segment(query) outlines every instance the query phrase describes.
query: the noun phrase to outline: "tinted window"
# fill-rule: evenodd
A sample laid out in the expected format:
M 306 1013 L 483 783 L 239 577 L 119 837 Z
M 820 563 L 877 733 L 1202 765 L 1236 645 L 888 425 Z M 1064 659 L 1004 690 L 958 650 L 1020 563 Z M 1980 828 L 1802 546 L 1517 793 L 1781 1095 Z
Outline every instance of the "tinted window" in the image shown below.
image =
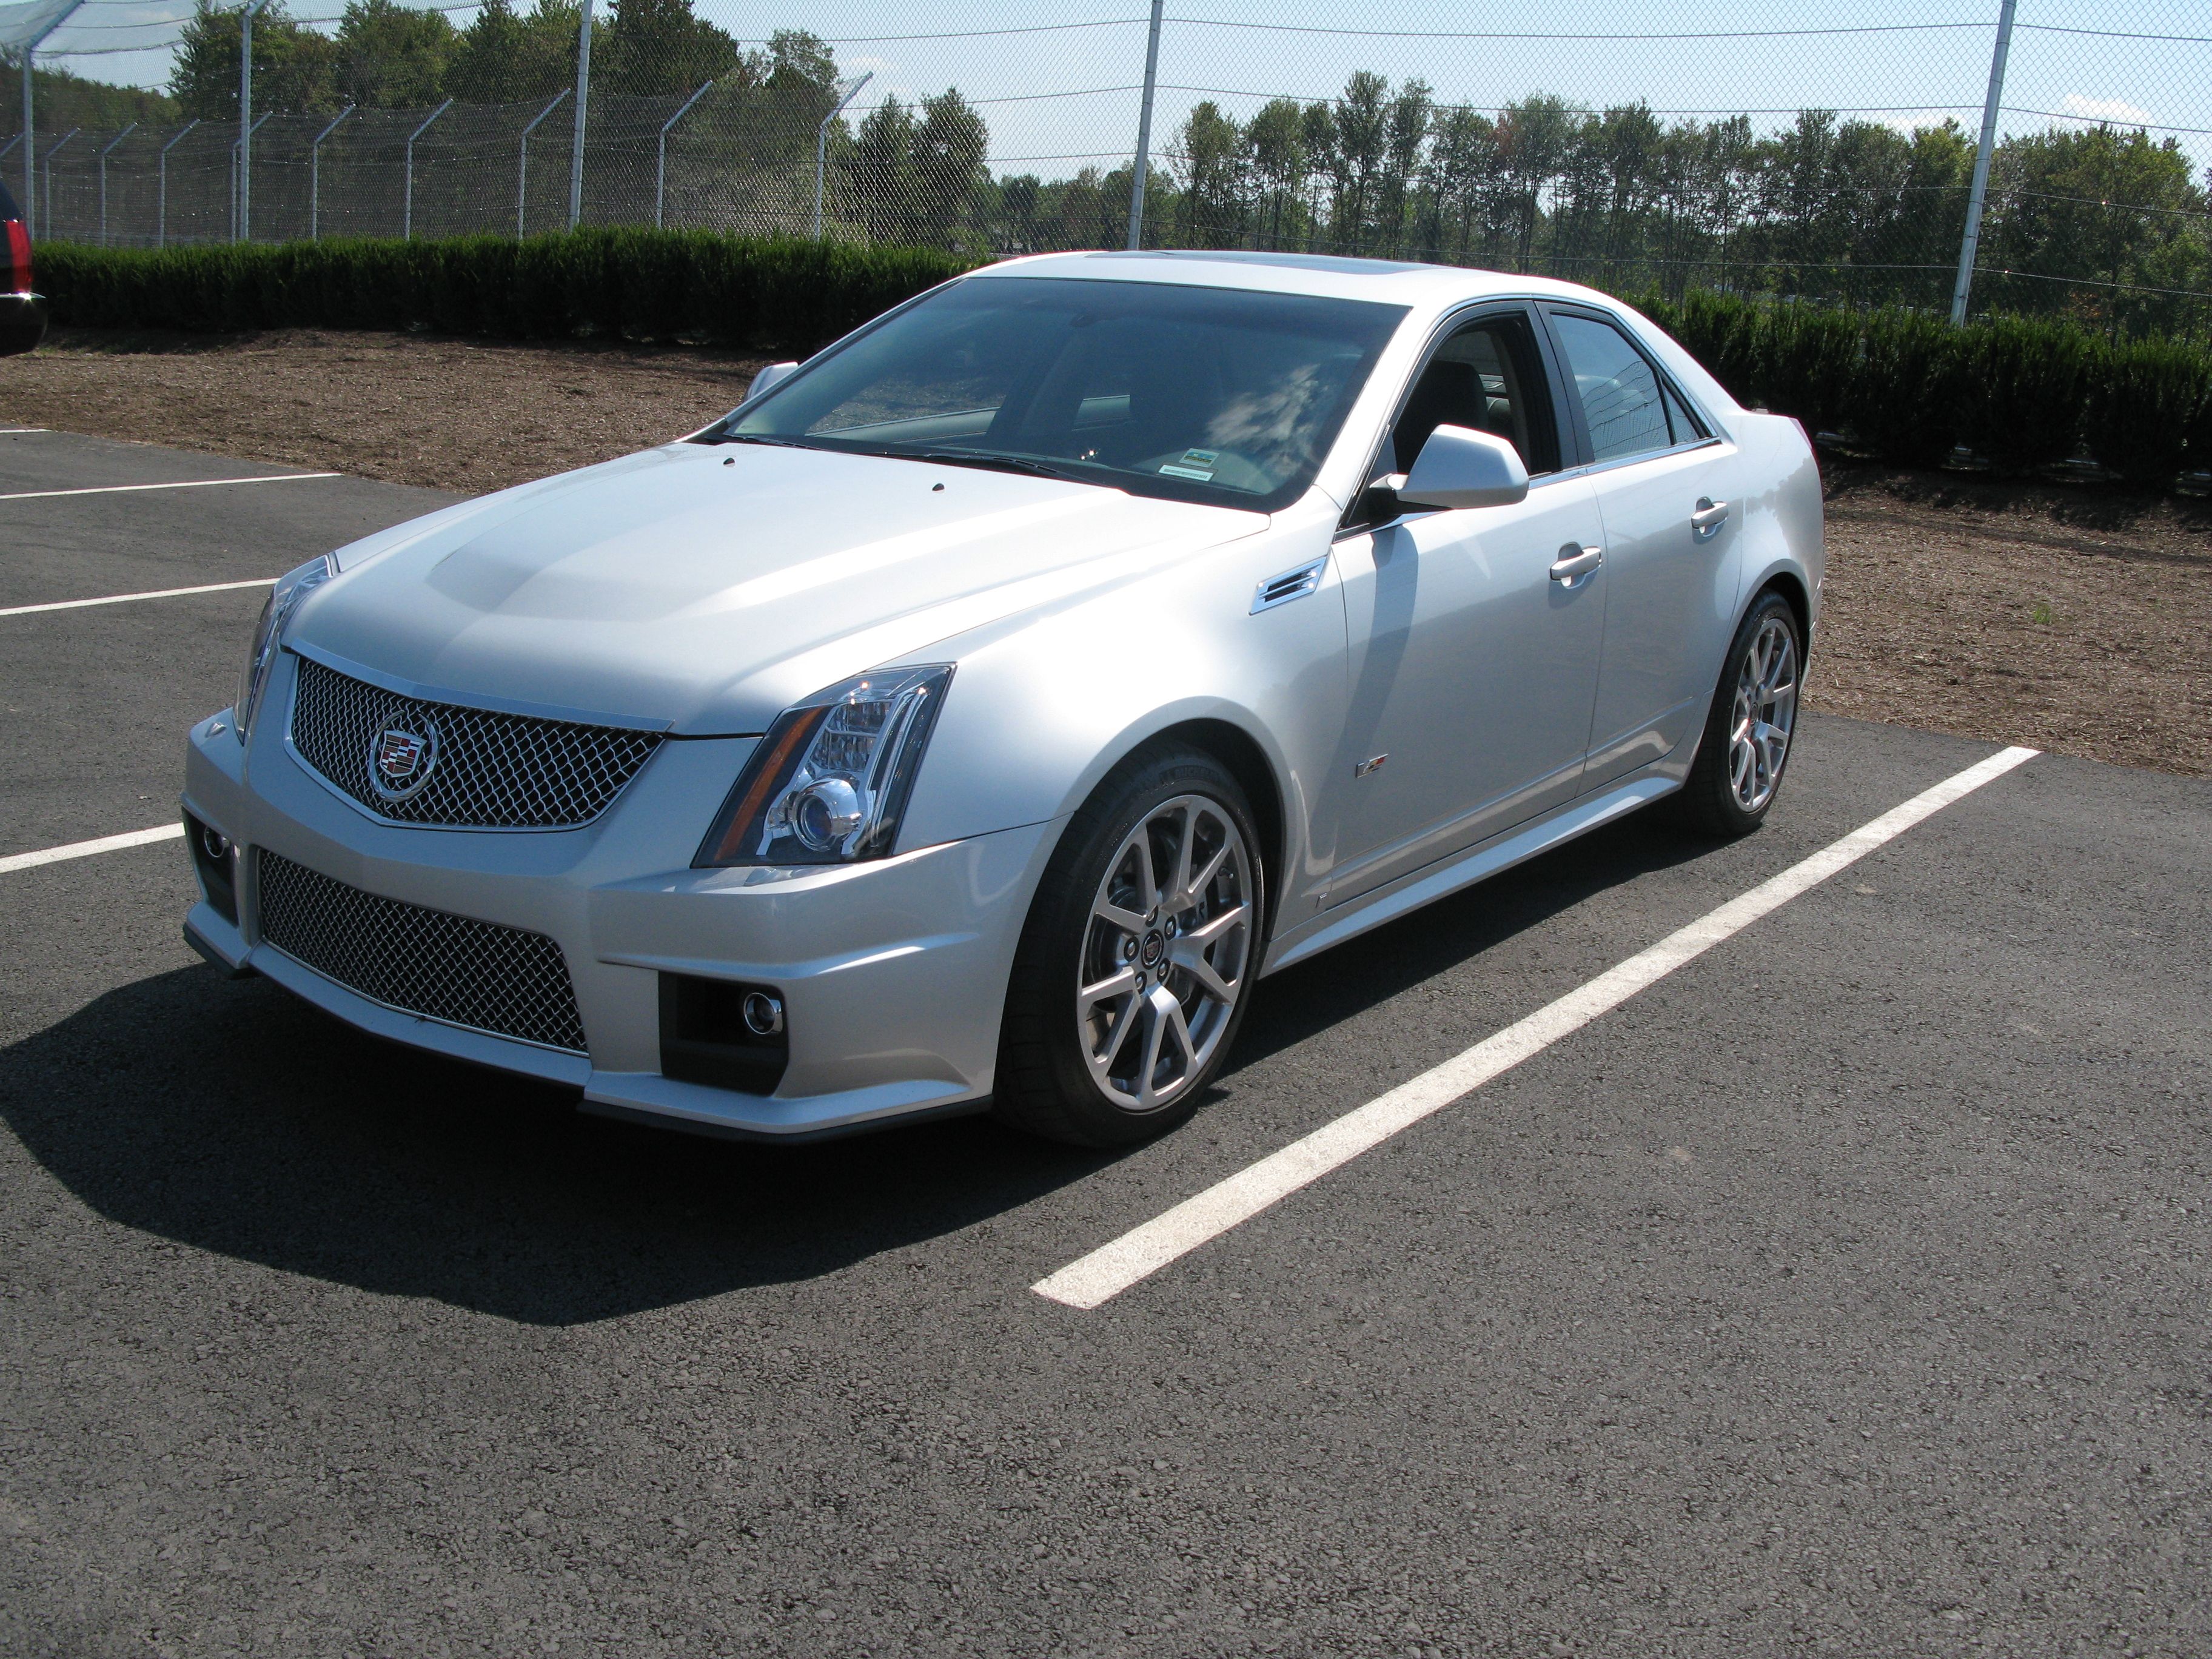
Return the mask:
M 788 380 L 705 438 L 711 441 L 754 439 L 873 453 L 1006 461 L 1133 492 L 1269 510 L 1286 504 L 1306 489 L 1383 345 L 1405 314 L 1401 307 L 1295 295 L 1115 281 L 986 277 L 962 283 L 909 307 Z
M 1600 462 L 1670 447 L 1672 441 L 1659 383 L 1649 363 L 1613 325 L 1587 318 L 1554 313 L 1551 321 L 1583 408 L 1595 461 Z
M 1548 400 L 1543 394 L 1541 372 L 1525 321 L 1497 318 L 1464 329 L 1440 346 L 1423 371 L 1395 427 L 1391 453 L 1399 472 L 1408 471 L 1425 441 L 1438 425 L 1450 424 L 1503 437 L 1514 446 L 1531 475 L 1554 470 L 1557 465 Z

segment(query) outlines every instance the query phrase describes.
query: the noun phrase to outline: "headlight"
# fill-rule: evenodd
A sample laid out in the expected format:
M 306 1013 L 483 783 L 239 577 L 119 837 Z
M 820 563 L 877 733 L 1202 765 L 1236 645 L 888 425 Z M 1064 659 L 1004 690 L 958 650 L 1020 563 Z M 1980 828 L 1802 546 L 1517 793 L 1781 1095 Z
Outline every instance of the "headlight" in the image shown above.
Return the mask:
M 333 574 L 331 560 L 325 555 L 277 579 L 259 617 L 241 680 L 234 711 L 234 722 L 241 743 L 247 738 L 276 659 L 284 625 L 301 599 Z
M 884 856 L 892 849 L 907 798 L 953 670 L 949 665 L 885 670 L 835 685 L 780 716 L 756 749 L 693 862 L 695 866 L 836 864 Z

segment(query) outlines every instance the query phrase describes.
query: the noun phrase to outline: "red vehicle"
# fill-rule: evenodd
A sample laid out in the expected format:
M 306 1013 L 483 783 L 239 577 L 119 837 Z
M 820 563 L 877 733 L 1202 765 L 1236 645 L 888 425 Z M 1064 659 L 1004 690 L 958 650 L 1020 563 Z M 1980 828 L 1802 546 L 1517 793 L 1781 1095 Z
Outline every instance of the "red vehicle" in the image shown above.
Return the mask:
M 30 236 L 15 201 L 3 182 L 0 182 L 0 232 L 5 233 L 7 276 L 5 291 L 0 291 L 0 355 L 15 355 L 30 351 L 40 343 L 46 328 L 48 308 L 46 299 L 34 291 Z

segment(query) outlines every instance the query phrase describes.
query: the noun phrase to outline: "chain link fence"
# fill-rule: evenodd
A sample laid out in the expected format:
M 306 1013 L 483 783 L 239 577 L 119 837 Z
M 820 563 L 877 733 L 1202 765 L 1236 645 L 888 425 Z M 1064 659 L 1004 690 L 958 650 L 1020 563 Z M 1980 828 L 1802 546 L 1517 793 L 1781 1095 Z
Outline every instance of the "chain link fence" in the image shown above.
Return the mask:
M 1766 0 L 1660 8 L 1630 0 L 1531 9 L 1414 3 L 1369 28 L 1305 0 L 1171 0 L 1183 9 L 974 0 L 922 33 L 883 0 L 823 0 L 795 28 L 750 35 L 732 0 L 617 0 L 590 12 L 557 0 L 422 9 L 360 0 L 336 14 L 272 0 L 253 17 L 251 155 L 240 147 L 241 14 L 168 0 L 24 0 L 0 7 L 0 40 L 14 43 L 0 163 L 46 235 L 134 246 L 252 238 L 527 234 L 585 222 L 932 243 L 981 258 L 1053 249 L 1145 246 L 1317 252 L 1479 264 L 1677 295 L 1692 286 L 1942 311 L 1952 305 L 1981 161 L 1987 177 L 1970 292 L 1973 308 L 2069 314 L 2121 334 L 2212 330 L 2212 44 L 2200 9 L 2165 0 L 1870 0 L 1820 17 Z M 1144 129 L 1141 225 L 1132 199 Z M 1990 87 L 2000 35 L 2006 40 L 2001 92 Z

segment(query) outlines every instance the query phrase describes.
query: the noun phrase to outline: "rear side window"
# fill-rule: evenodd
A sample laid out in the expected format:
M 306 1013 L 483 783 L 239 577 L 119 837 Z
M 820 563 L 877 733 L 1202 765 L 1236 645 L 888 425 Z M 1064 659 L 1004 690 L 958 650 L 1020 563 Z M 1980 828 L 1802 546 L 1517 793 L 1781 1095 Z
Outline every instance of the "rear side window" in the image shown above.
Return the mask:
M 1614 326 L 1597 319 L 1556 312 L 1550 317 L 1554 333 L 1583 407 L 1595 462 L 1604 462 L 1667 449 L 1678 441 L 1690 441 L 1690 432 L 1677 437 L 1670 431 L 1668 399 L 1650 364 Z

